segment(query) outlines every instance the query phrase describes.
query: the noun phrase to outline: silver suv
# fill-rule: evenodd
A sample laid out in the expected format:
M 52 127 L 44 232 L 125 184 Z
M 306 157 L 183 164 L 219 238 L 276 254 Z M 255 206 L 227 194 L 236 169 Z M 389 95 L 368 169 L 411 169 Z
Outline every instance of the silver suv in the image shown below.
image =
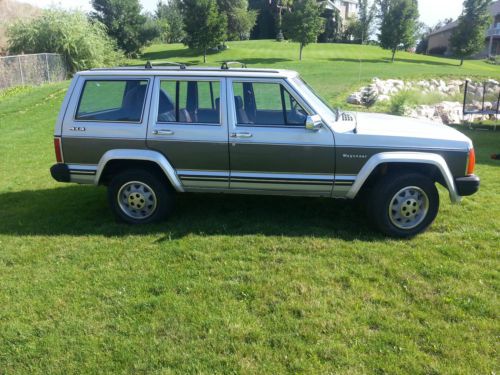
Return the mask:
M 148 223 L 167 218 L 172 209 L 176 192 L 201 192 L 266 194 L 357 199 L 364 202 L 370 216 L 383 233 L 397 237 L 409 237 L 424 231 L 434 220 L 438 212 L 439 197 L 435 182 L 447 187 L 452 202 L 459 202 L 461 197 L 475 193 L 479 187 L 479 178 L 474 175 L 475 156 L 471 140 L 452 128 L 419 120 L 378 114 L 350 113 L 331 108 L 295 71 L 239 68 L 233 69 L 226 63 L 220 68 L 157 67 L 98 69 L 76 73 L 65 98 L 55 128 L 54 142 L 57 162 L 50 170 L 56 181 L 108 186 L 110 206 L 119 220 L 133 224 Z

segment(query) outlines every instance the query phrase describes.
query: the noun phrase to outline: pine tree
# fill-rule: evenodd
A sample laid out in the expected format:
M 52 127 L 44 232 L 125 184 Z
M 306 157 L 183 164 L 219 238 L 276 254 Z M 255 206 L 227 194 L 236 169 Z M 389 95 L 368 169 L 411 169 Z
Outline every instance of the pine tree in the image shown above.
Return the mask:
M 155 12 L 155 15 L 158 20 L 166 22 L 168 25 L 168 32 L 167 43 L 175 43 L 182 42 L 185 36 L 184 30 L 184 26 L 181 9 L 181 4 L 180 0 L 169 0 L 168 2 L 164 2 L 161 0 L 157 2 L 157 8 Z
M 450 39 L 450 43 L 455 55 L 461 59 L 460 65 L 462 66 L 465 58 L 479 52 L 484 48 L 485 32 L 490 23 L 491 19 L 489 12 L 489 6 L 492 0 L 465 0 L 463 4 L 463 11 L 458 20 L 458 26 L 454 31 Z
M 226 36 L 227 19 L 225 15 L 220 13 L 215 0 L 183 0 L 182 5 L 186 36 L 185 41 L 189 48 L 203 50 L 204 64 L 206 61 L 206 55 L 209 48 L 215 47 L 224 41 Z
M 417 0 L 390 0 L 383 5 L 387 7 L 383 9 L 379 38 L 381 47 L 392 51 L 392 62 L 394 62 L 396 51 L 400 48 L 408 48 L 414 46 L 416 42 L 416 34 L 419 14 L 418 9 L 418 4 Z
M 321 17 L 323 10 L 322 6 L 318 4 L 316 0 L 295 0 L 292 10 L 283 16 L 283 26 L 286 36 L 293 41 L 300 43 L 299 60 L 302 60 L 302 51 L 305 46 L 311 43 L 315 43 L 319 34 L 323 31 L 324 23 L 324 19 Z
M 217 0 L 219 11 L 225 15 L 227 19 L 227 36 L 229 40 L 242 39 L 248 38 L 250 32 L 255 25 L 257 17 L 257 11 L 248 9 L 248 0 Z
M 108 35 L 115 39 L 119 47 L 125 51 L 128 56 L 137 54 L 141 48 L 153 39 L 159 34 L 155 24 L 149 21 L 148 17 L 141 14 L 142 9 L 138 0 L 92 0 L 92 5 L 95 11 L 91 13 L 91 18 L 95 19 L 102 23 L 106 26 Z

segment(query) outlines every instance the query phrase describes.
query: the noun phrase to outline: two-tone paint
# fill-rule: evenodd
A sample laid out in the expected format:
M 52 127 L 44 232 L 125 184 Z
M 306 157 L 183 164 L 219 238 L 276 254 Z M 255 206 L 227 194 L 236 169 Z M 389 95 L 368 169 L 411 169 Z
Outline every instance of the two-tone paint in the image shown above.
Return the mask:
M 131 69 L 127 70 L 101 70 L 82 72 L 75 75 L 64 101 L 55 129 L 55 136 L 62 138 L 62 154 L 72 182 L 99 184 L 107 163 L 113 160 L 137 160 L 153 162 L 159 166 L 177 191 L 193 191 L 318 196 L 341 198 L 354 198 L 374 169 L 382 163 L 428 164 L 437 167 L 454 203 L 460 200 L 454 181 L 464 176 L 471 143 L 469 139 L 457 131 L 443 125 L 392 116 L 361 113 L 337 117 L 292 71 L 191 69 L 150 70 Z M 281 84 L 310 115 L 319 114 L 324 125 L 318 130 L 309 130 L 304 127 L 238 125 L 236 119 L 232 88 L 234 82 L 272 82 Z M 143 114 L 137 123 L 80 121 L 74 118 L 85 80 L 146 80 L 148 85 Z M 180 123 L 162 123 L 157 121 L 160 83 L 164 80 L 218 81 L 220 85 L 220 122 L 212 124 Z

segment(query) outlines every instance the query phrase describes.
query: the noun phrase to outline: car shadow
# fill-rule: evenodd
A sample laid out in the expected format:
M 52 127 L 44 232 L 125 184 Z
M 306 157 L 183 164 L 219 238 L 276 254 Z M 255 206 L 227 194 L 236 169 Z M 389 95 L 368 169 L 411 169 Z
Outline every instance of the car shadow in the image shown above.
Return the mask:
M 90 186 L 71 185 L 52 189 L 0 193 L 0 206 L 3 212 L 0 218 L 0 234 L 46 236 L 69 235 L 87 235 L 120 236 L 152 234 L 162 235 L 159 241 L 182 238 L 189 235 L 250 235 L 335 238 L 347 240 L 380 240 L 385 238 L 372 229 L 365 217 L 364 211 L 358 208 L 353 202 L 318 198 L 304 198 L 269 196 L 254 196 L 223 194 L 179 194 L 175 211 L 168 221 L 154 225 L 134 226 L 116 223 L 108 207 L 105 188 L 97 188 Z

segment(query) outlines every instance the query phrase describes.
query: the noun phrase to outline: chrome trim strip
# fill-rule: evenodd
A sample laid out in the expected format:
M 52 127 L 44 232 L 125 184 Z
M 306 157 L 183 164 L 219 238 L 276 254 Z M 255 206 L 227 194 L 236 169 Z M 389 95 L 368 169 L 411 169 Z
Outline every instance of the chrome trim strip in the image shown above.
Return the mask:
M 324 174 L 310 174 L 272 173 L 243 172 L 231 172 L 231 178 L 248 178 L 267 179 L 271 179 L 275 178 L 278 179 L 301 180 L 316 180 L 329 181 L 333 182 L 334 178 L 334 175 Z
M 216 177 L 220 176 L 221 177 L 229 177 L 230 173 L 227 171 L 215 171 L 195 170 L 177 170 L 177 174 L 180 176 L 207 176 Z

